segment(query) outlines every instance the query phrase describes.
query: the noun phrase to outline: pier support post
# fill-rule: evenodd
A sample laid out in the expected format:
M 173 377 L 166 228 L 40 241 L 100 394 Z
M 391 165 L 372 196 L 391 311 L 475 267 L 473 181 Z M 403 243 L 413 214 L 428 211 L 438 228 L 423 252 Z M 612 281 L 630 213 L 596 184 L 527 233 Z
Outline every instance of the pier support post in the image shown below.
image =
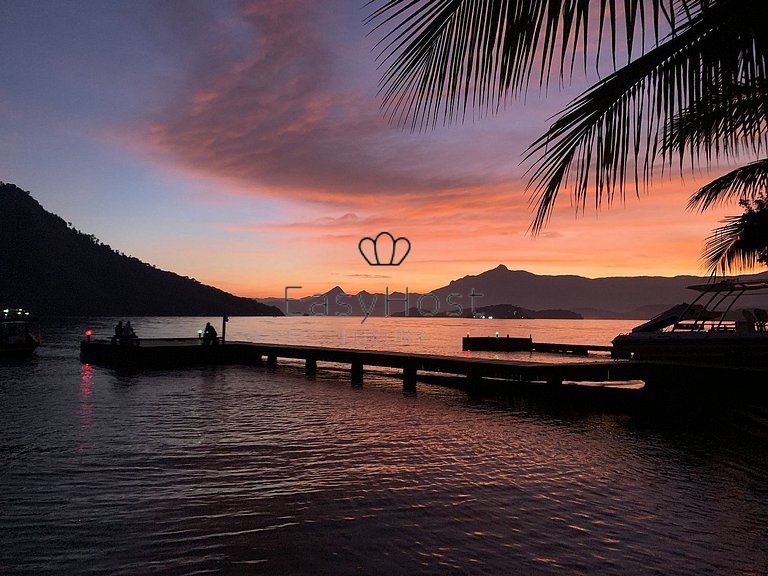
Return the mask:
M 277 357 L 273 355 L 268 355 L 267 358 L 267 367 L 272 368 L 276 368 L 277 364 Z
M 353 385 L 362 385 L 363 381 L 363 365 L 359 363 L 353 363 L 351 366 L 351 381 Z
M 404 390 L 409 391 L 415 391 L 417 382 L 417 371 L 415 367 L 405 367 L 403 370 L 403 386 Z
M 311 376 L 316 374 L 317 368 L 317 362 L 315 359 L 307 358 L 305 364 L 305 374 Z
M 482 380 L 482 375 L 476 370 L 469 370 L 466 375 L 467 383 L 470 386 L 477 385 L 481 384 Z
M 480 400 L 482 397 L 483 388 L 484 386 L 482 373 L 476 369 L 471 369 L 467 372 L 465 390 L 469 400 Z

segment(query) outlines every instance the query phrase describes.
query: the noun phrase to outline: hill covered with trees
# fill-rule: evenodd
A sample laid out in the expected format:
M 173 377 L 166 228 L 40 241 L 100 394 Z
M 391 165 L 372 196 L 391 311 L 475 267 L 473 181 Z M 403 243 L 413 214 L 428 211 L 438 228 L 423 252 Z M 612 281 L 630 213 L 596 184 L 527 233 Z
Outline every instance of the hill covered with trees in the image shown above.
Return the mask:
M 248 298 L 238 297 L 190 278 L 156 268 L 135 258 L 119 253 L 92 236 L 78 231 L 58 216 L 47 211 L 27 192 L 12 184 L 0 182 L 0 306 L 24 307 L 40 315 L 103 315 L 108 316 L 203 315 L 284 315 L 279 309 Z

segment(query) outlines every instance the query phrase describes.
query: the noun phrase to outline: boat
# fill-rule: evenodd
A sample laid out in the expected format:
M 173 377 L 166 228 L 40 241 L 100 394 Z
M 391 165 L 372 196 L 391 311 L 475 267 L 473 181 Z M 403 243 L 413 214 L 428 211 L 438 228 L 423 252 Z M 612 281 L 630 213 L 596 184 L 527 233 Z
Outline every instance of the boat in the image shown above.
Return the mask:
M 618 335 L 613 341 L 612 358 L 625 359 L 689 362 L 750 367 L 768 367 L 768 312 L 762 308 L 736 308 L 736 304 L 744 295 L 758 296 L 768 294 L 768 281 L 761 280 L 753 281 L 726 280 L 687 287 L 700 294 L 692 302 L 677 305 L 634 328 L 631 333 Z
M 7 308 L 0 311 L 0 358 L 21 357 L 31 355 L 39 344 L 38 327 L 38 320 L 25 310 Z

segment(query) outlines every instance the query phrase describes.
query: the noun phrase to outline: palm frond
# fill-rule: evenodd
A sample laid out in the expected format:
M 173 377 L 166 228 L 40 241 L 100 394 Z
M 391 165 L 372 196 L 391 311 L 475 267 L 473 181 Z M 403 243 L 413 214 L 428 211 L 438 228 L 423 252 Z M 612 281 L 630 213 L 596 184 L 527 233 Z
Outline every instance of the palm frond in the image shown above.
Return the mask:
M 691 155 L 699 159 L 703 153 L 707 163 L 722 156 L 728 158 L 736 158 L 743 148 L 752 154 L 759 154 L 768 142 L 768 79 L 756 78 L 749 84 L 743 82 L 731 83 L 725 82 L 704 94 L 691 103 L 666 126 L 661 151 L 662 155 L 669 155 L 675 153 L 681 158 Z
M 768 251 L 768 211 L 748 209 L 743 215 L 730 217 L 722 221 L 724 225 L 714 230 L 707 240 L 702 260 L 712 273 L 720 272 L 724 275 L 731 273 L 753 268 L 757 262 L 765 262 Z
M 380 87 L 384 112 L 392 122 L 418 130 L 465 120 L 470 108 L 482 115 L 495 112 L 511 97 L 519 95 L 534 78 L 542 87 L 558 72 L 561 80 L 572 75 L 577 57 L 598 67 L 603 53 L 610 50 L 616 71 L 587 91 L 559 114 L 547 132 L 528 149 L 526 158 L 533 161 L 529 185 L 537 209 L 532 228 L 535 233 L 544 225 L 560 192 L 570 192 L 577 207 L 584 211 L 588 197 L 593 194 L 596 207 L 623 196 L 628 185 L 637 193 L 650 181 L 657 158 L 663 167 L 689 156 L 692 165 L 721 155 L 734 156 L 743 148 L 759 152 L 766 143 L 766 101 L 768 60 L 768 1 L 755 0 L 602 0 L 598 3 L 584 0 L 370 0 L 371 12 L 367 22 L 381 38 L 377 46 L 379 60 L 384 69 Z M 694 195 L 690 205 L 706 207 L 720 197 L 753 197 L 763 184 L 760 168 L 751 165 L 729 182 L 720 178 Z M 627 65 L 616 68 L 616 53 L 627 50 Z M 638 40 L 643 41 L 639 58 L 632 55 Z
M 525 158 L 534 160 L 529 181 L 533 202 L 538 204 L 531 230 L 538 232 L 546 222 L 560 192 L 569 190 L 578 209 L 584 210 L 588 196 L 593 193 L 596 208 L 604 201 L 611 203 L 617 195 L 623 199 L 628 180 L 637 194 L 649 182 L 663 141 L 664 128 L 687 107 L 687 103 L 700 100 L 723 84 L 750 83 L 766 77 L 768 66 L 768 49 L 764 27 L 768 25 L 768 3 L 743 0 L 721 0 L 694 14 L 669 39 L 598 83 L 568 106 L 558 117 L 546 133 L 529 147 Z M 664 161 L 671 165 L 671 157 L 667 156 Z
M 700 189 L 689 199 L 688 208 L 693 210 L 703 211 L 715 205 L 736 199 L 744 201 L 752 200 L 768 191 L 768 159 L 763 159 L 738 168 L 714 180 Z
M 676 8 L 698 13 L 709 4 L 709 0 L 601 0 L 598 10 L 590 0 L 371 0 L 372 12 L 366 21 L 381 38 L 376 47 L 381 65 L 385 67 L 380 85 L 384 111 L 392 122 L 415 129 L 434 127 L 440 121 L 446 124 L 464 120 L 469 107 L 483 114 L 496 111 L 508 97 L 517 95 L 528 86 L 531 77 L 537 74 L 540 85 L 546 85 L 553 73 L 558 72 L 561 79 L 572 74 L 577 57 L 580 53 L 585 67 L 593 55 L 596 63 L 601 60 L 604 33 L 610 34 L 610 50 L 615 63 L 618 35 L 631 60 L 636 39 L 658 43 L 661 34 L 675 28 Z M 598 41 L 592 56 L 589 39 L 590 34 L 597 34 Z M 616 14 L 622 11 L 624 15 L 623 23 Z M 652 22 L 652 32 L 645 32 Z

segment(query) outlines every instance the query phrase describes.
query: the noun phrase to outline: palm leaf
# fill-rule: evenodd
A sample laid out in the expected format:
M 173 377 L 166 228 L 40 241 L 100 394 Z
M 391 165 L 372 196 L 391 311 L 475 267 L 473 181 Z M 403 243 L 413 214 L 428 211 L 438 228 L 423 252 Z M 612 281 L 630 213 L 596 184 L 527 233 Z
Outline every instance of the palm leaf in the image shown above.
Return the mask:
M 380 86 L 384 111 L 392 122 L 415 129 L 433 127 L 440 121 L 446 124 L 464 120 L 470 107 L 482 114 L 496 111 L 511 96 L 517 95 L 526 88 L 532 76 L 538 75 L 539 85 L 546 85 L 555 70 L 561 78 L 573 72 L 577 54 L 581 53 L 585 69 L 590 56 L 589 34 L 599 37 L 593 60 L 598 63 L 602 54 L 604 33 L 609 33 L 611 54 L 615 62 L 619 35 L 630 59 L 636 39 L 657 42 L 662 31 L 675 27 L 675 4 L 697 11 L 707 0 L 601 0 L 598 11 L 591 0 L 373 0 L 368 4 L 374 7 L 366 22 L 382 37 L 377 45 L 378 57 L 384 69 Z M 617 3 L 625 15 L 622 23 L 617 18 Z M 646 33 L 646 27 L 652 23 L 652 32 Z M 650 4 L 651 14 L 646 13 L 646 4 Z
M 666 126 L 661 153 L 666 155 L 676 152 L 682 159 L 686 154 L 693 155 L 698 159 L 703 154 L 707 163 L 722 156 L 729 158 L 736 158 L 743 148 L 751 154 L 758 154 L 766 146 L 768 110 L 768 81 L 764 78 L 756 78 L 749 84 L 741 82 L 733 83 L 724 82 L 713 90 L 701 95 Z
M 768 67 L 768 52 L 761 23 L 768 23 L 768 2 L 753 12 L 754 3 L 722 0 L 693 15 L 669 39 L 598 83 L 572 103 L 556 119 L 547 132 L 528 149 L 525 157 L 534 159 L 529 185 L 538 206 L 532 228 L 535 233 L 545 224 L 560 192 L 569 190 L 578 209 L 584 210 L 589 194 L 594 194 L 595 205 L 599 208 L 604 199 L 609 203 L 617 196 L 623 198 L 627 182 L 632 182 L 636 193 L 649 182 L 663 141 L 664 128 L 686 108 L 686 103 L 710 99 L 709 94 L 722 84 L 754 83 L 763 78 Z M 666 155 L 666 162 L 671 165 L 671 157 Z
M 688 203 L 688 208 L 703 211 L 717 204 L 730 200 L 739 199 L 743 201 L 752 200 L 768 191 L 768 159 L 762 159 L 736 169 L 714 180 L 697 191 L 690 199 Z
M 724 275 L 730 272 L 753 268 L 758 261 L 764 262 L 768 253 L 768 210 L 748 210 L 741 216 L 729 217 L 722 221 L 724 225 L 714 230 L 706 242 L 703 260 L 713 274 L 718 271 Z
M 384 111 L 392 122 L 419 130 L 465 120 L 470 108 L 481 115 L 496 112 L 507 100 L 525 90 L 532 78 L 544 87 L 558 71 L 560 80 L 572 76 L 577 56 L 598 66 L 607 34 L 615 67 L 616 53 L 625 47 L 629 62 L 589 90 L 556 117 L 550 129 L 528 149 L 527 158 L 533 160 L 529 185 L 538 206 L 532 228 L 538 232 L 546 221 L 560 192 L 569 191 L 581 211 L 592 194 L 597 207 L 624 195 L 626 183 L 632 183 L 636 193 L 650 181 L 656 158 L 671 166 L 673 151 L 681 158 L 689 154 L 693 163 L 703 156 L 734 153 L 741 146 L 760 151 L 765 134 L 755 103 L 729 99 L 718 86 L 762 86 L 768 67 L 768 2 L 757 0 L 601 0 L 598 9 L 588 0 L 372 0 L 373 11 L 368 21 L 382 38 L 376 48 L 384 70 L 380 87 Z M 697 115 L 719 105 L 723 113 L 717 124 L 714 113 L 697 128 Z M 641 56 L 633 59 L 635 39 L 642 40 Z M 729 106 L 733 115 L 726 121 L 723 117 Z M 588 41 L 597 35 L 597 47 Z

